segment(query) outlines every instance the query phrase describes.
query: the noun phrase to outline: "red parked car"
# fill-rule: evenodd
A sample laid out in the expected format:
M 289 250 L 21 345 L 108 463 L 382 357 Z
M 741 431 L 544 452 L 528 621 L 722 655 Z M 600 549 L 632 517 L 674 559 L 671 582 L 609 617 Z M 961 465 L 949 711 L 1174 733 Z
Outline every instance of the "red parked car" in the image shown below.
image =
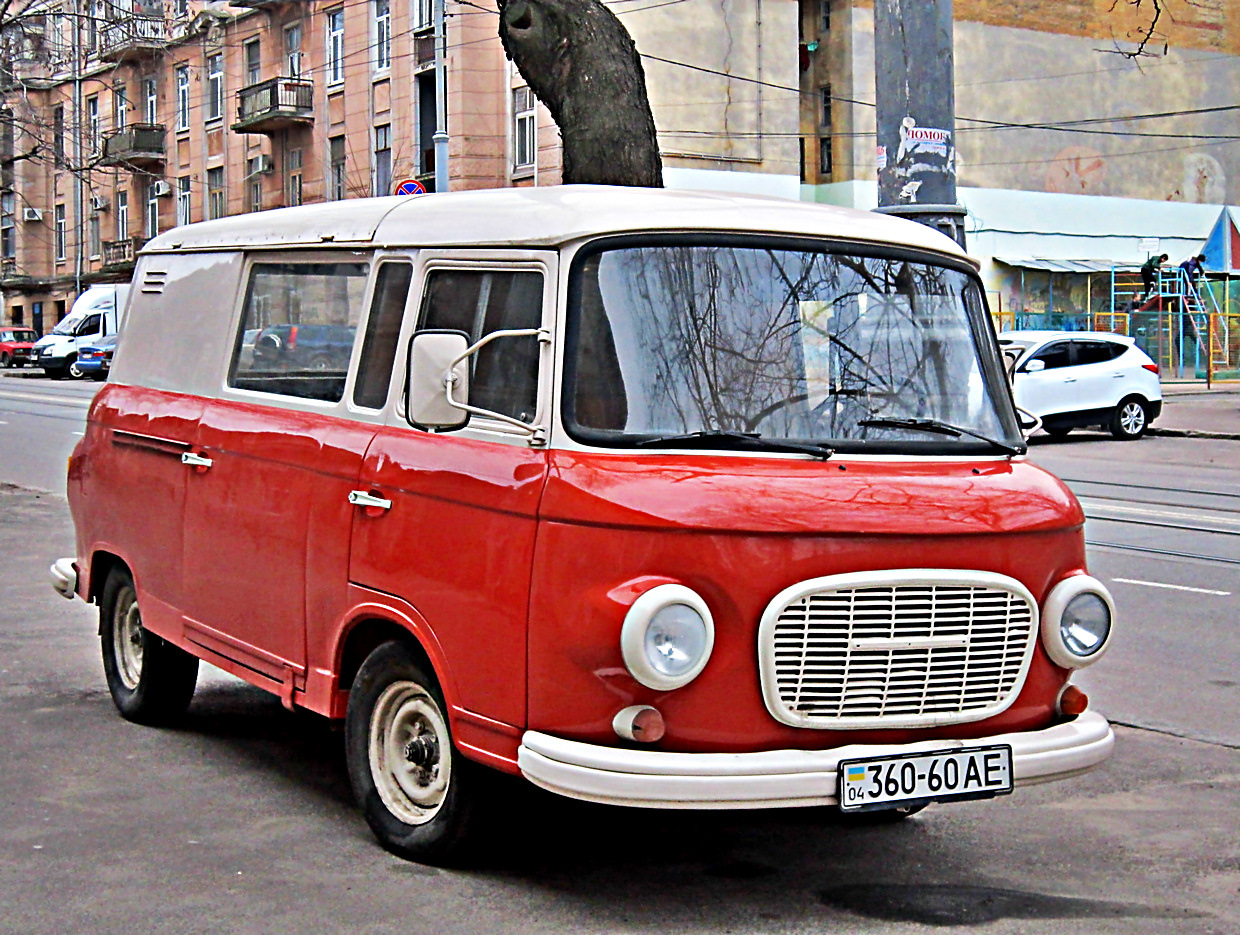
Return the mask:
M 8 327 L 0 329 L 0 367 L 8 368 L 13 367 L 23 367 L 32 360 L 31 349 L 39 337 L 34 329 Z
M 582 800 L 656 808 L 832 807 L 909 814 L 931 804 L 1004 795 L 1023 783 L 1072 779 L 1109 756 L 1115 735 L 1071 679 L 1108 649 L 1115 608 L 1105 586 L 1086 572 L 1083 510 L 1063 483 L 1030 461 L 975 264 L 950 240 L 924 226 L 876 214 L 725 194 L 567 186 L 332 202 L 182 226 L 147 243 L 138 260 L 124 338 L 69 465 L 68 496 L 76 526 L 76 554 L 52 565 L 57 591 L 98 603 L 104 671 L 114 704 L 130 720 L 167 723 L 189 705 L 203 659 L 300 707 L 343 722 L 349 778 L 368 823 L 385 848 L 422 861 L 445 861 L 468 839 L 484 766 Z M 259 351 L 260 337 L 293 328 L 328 332 L 340 350 L 315 365 Z

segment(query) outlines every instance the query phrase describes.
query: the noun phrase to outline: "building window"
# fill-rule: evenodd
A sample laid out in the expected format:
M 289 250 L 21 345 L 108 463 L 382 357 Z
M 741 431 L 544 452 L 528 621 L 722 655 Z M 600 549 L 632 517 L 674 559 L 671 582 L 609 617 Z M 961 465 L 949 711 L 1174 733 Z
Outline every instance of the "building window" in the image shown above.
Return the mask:
M 101 252 L 101 219 L 99 213 L 95 213 L 90 216 L 89 221 L 88 233 L 89 237 L 89 255 L 93 258 L 100 256 Z
M 67 224 L 66 205 L 59 204 L 54 207 L 54 217 L 55 259 L 60 262 L 67 258 Z
M 220 166 L 207 169 L 207 218 L 212 219 L 225 217 L 224 168 Z
M 532 91 L 527 86 L 513 90 L 513 168 L 533 168 L 536 156 L 536 100 Z
M 117 85 L 114 89 L 113 97 L 114 117 L 114 127 L 118 130 L 123 130 L 127 124 L 127 115 L 129 107 L 127 96 L 127 88 L 123 85 Z
M 342 8 L 327 12 L 327 53 L 326 70 L 327 80 L 329 84 L 341 83 L 344 79 L 344 13 Z
M 819 139 L 819 172 L 822 180 L 825 181 L 829 180 L 833 172 L 832 161 L 832 137 L 823 137 Z
M 262 174 L 264 173 L 268 157 L 264 155 L 258 155 L 247 160 L 247 178 L 249 185 L 249 199 L 248 210 L 253 212 L 262 210 Z
M 183 18 L 189 15 L 189 4 L 188 0 L 175 0 L 174 8 L 175 14 L 178 18 Z
M 144 111 L 145 119 L 148 124 L 158 124 L 158 87 L 156 78 L 152 77 L 143 78 L 142 84 L 144 101 Z
M 188 175 L 177 178 L 176 224 L 179 226 L 191 223 L 192 218 L 191 179 Z
M 375 126 L 375 139 L 374 162 L 375 169 L 374 190 L 373 194 L 379 196 L 392 194 L 391 125 Z
M 244 53 L 246 73 L 245 85 L 250 86 L 258 84 L 261 80 L 261 47 L 259 39 L 255 38 L 244 43 Z
M 152 180 L 147 182 L 147 189 L 145 227 L 145 235 L 148 239 L 157 236 L 159 232 L 159 201 L 160 181 Z
M 222 54 L 215 54 L 207 57 L 207 98 L 206 117 L 208 121 L 218 119 L 223 116 L 224 102 L 224 91 L 223 58 Z
M 288 180 L 287 205 L 292 206 L 302 205 L 302 180 L 303 154 L 301 149 L 293 149 L 286 152 L 286 161 Z
M 97 95 L 92 95 L 86 99 L 87 133 L 87 147 L 90 153 L 95 153 L 99 151 L 101 133 L 99 99 Z
M 390 4 L 389 0 L 374 0 L 375 18 L 375 69 L 383 70 L 390 67 L 391 59 L 391 25 Z
M 330 188 L 329 193 L 329 200 L 341 200 L 345 198 L 345 136 L 336 136 L 329 139 Z
M 125 240 L 128 236 L 128 192 L 125 190 L 117 190 L 115 199 L 116 213 L 116 234 L 117 240 Z
M 826 33 L 830 31 L 831 25 L 831 0 L 819 0 L 819 27 L 820 33 Z
M 832 123 L 832 94 L 830 85 L 826 85 L 820 88 L 820 125 L 824 127 L 831 127 Z
M 286 77 L 297 78 L 301 76 L 301 24 L 295 24 L 287 27 L 284 32 L 284 43 L 286 62 Z
M 433 26 L 433 9 L 432 0 L 412 0 L 414 22 L 413 27 L 414 31 L 419 31 L 429 29 Z
M 188 130 L 190 125 L 190 79 L 188 66 L 180 65 L 176 69 L 177 113 L 177 130 Z
M 65 111 L 63 105 L 57 105 L 53 111 L 53 136 L 52 140 L 53 158 L 55 166 L 62 167 L 66 164 L 65 153 Z
M 0 257 L 7 258 L 13 258 L 16 254 L 16 230 L 15 226 L 16 212 L 16 194 L 10 190 L 0 194 Z

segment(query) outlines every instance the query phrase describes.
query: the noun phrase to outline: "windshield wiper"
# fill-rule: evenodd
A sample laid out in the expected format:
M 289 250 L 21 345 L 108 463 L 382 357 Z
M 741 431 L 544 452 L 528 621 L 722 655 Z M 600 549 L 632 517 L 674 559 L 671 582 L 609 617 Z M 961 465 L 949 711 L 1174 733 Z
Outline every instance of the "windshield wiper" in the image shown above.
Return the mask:
M 862 427 L 870 427 L 903 428 L 940 434 L 953 437 L 968 436 L 985 442 L 998 449 L 1015 455 L 1024 453 L 1024 449 L 965 428 L 934 419 L 914 418 L 874 418 L 860 420 L 857 424 Z
M 804 443 L 767 439 L 756 433 L 721 430 L 708 430 L 688 433 L 658 436 L 642 439 L 636 442 L 636 446 L 656 446 L 698 448 L 720 447 L 721 441 L 742 449 L 802 453 L 826 460 L 836 452 L 828 446 L 808 442 Z

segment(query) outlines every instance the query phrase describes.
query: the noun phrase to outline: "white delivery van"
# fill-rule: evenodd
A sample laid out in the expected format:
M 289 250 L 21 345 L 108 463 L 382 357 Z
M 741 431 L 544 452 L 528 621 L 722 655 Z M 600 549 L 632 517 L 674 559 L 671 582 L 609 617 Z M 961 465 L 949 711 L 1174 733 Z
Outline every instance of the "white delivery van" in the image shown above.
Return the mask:
M 129 284 L 91 285 L 79 295 L 67 316 L 35 344 L 32 353 L 32 365 L 41 367 L 51 379 L 61 379 L 67 375 L 75 379 L 85 376 L 77 366 L 78 350 L 119 332 L 129 291 Z

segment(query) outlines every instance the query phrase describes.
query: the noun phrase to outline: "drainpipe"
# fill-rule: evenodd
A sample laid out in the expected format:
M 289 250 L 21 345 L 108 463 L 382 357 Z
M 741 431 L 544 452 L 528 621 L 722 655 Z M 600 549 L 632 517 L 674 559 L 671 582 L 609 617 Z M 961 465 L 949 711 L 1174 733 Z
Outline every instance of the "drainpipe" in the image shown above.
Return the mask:
M 72 35 L 74 88 L 73 93 L 74 123 L 76 128 L 74 186 L 75 228 L 75 297 L 82 292 L 84 182 L 82 176 L 85 164 L 83 145 L 84 128 L 82 121 L 82 107 L 81 0 L 75 0 L 73 7 L 73 19 L 74 23 Z
M 446 126 L 446 52 L 445 0 L 434 0 L 435 56 L 436 98 L 436 127 L 433 137 L 435 160 L 435 192 L 448 192 L 448 149 L 449 137 Z

